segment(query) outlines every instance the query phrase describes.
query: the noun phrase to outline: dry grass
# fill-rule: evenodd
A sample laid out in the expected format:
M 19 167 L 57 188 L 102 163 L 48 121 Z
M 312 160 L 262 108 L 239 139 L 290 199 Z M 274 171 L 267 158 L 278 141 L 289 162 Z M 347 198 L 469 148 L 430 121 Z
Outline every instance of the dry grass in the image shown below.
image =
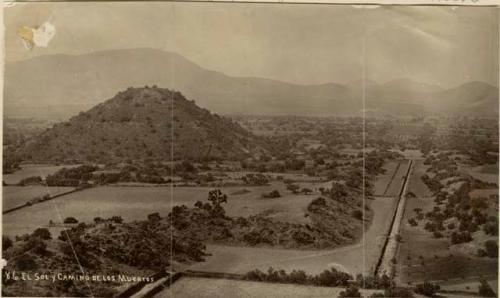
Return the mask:
M 462 173 L 468 174 L 477 179 L 486 182 L 495 183 L 499 184 L 499 176 L 498 171 L 493 171 L 491 166 L 486 166 L 486 168 L 483 167 L 485 166 L 473 167 L 463 166 L 459 166 L 459 171 L 464 172 Z
M 371 271 L 375 266 L 381 251 L 385 234 L 389 228 L 391 217 L 386 215 L 394 211 L 396 199 L 392 198 L 378 198 L 370 203 L 374 213 L 372 224 L 368 227 L 364 236 L 358 243 L 334 249 L 320 251 L 264 248 L 254 247 L 238 247 L 214 245 L 208 245 L 208 252 L 212 254 L 205 262 L 196 264 L 191 268 L 196 270 L 237 273 L 244 273 L 257 268 L 266 271 L 270 266 L 290 271 L 294 269 L 301 269 L 311 274 L 319 273 L 331 267 L 353 274 Z

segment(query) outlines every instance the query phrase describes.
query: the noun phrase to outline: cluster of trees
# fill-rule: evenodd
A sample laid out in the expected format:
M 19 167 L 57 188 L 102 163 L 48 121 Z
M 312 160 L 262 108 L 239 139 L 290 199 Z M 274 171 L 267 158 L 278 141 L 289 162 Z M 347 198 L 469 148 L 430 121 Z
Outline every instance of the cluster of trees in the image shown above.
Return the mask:
M 47 241 L 53 238 L 50 233 L 46 228 L 39 228 L 30 234 L 26 234 L 16 238 L 16 242 L 12 241 L 9 237 L 5 236 L 2 237 L 3 250 L 6 258 L 12 264 L 14 268 L 23 271 L 30 271 L 38 269 L 40 267 L 41 261 L 40 260 L 51 256 L 51 252 L 47 250 Z
M 77 187 L 80 183 L 85 182 L 92 179 L 92 172 L 96 171 L 98 168 L 97 166 L 89 165 L 83 165 L 73 168 L 63 168 L 59 170 L 53 174 L 46 177 L 46 184 L 49 186 L 66 186 Z
M 32 176 L 25 178 L 21 180 L 18 182 L 18 186 L 36 185 L 42 184 L 43 181 L 41 177 L 39 176 Z
M 244 279 L 248 280 L 264 282 L 283 283 L 318 286 L 335 287 L 347 287 L 344 291 L 340 292 L 338 297 L 362 297 L 359 288 L 370 289 L 380 289 L 385 291 L 382 293 L 374 293 L 369 297 L 414 297 L 411 289 L 407 288 L 396 287 L 394 281 L 385 274 L 378 276 L 368 276 L 358 275 L 355 280 L 349 274 L 336 270 L 334 267 L 329 270 L 325 270 L 321 273 L 316 275 L 311 275 L 302 270 L 294 270 L 288 273 L 284 270 L 277 270 L 271 267 L 266 272 L 256 269 L 246 273 Z M 418 285 L 416 289 L 423 289 L 426 293 L 430 293 L 427 284 Z
M 478 231 L 481 227 L 486 234 L 495 236 L 498 235 L 498 218 L 495 216 L 487 216 L 487 209 L 489 208 L 488 199 L 479 197 L 471 200 L 469 194 L 472 189 L 479 188 L 489 188 L 490 186 L 473 178 L 461 179 L 461 185 L 451 193 L 440 190 L 444 187 L 438 182 L 438 178 L 431 179 L 424 175 L 423 180 L 429 186 L 436 185 L 435 191 L 436 197 L 435 202 L 438 204 L 430 211 L 425 213 L 425 217 L 428 221 L 423 228 L 432 233 L 437 238 L 443 237 L 446 230 L 445 226 L 445 222 L 455 218 L 458 222 L 456 225 L 454 221 L 448 222 L 447 227 L 450 232 L 449 236 L 452 244 L 457 244 L 472 241 L 472 233 Z M 423 220 L 423 213 L 419 210 L 416 220 L 412 217 L 408 221 L 410 225 L 414 226 L 418 225 L 417 220 Z M 430 180 L 436 182 L 431 184 Z
M 123 223 L 123 218 L 120 216 L 112 216 L 108 218 L 95 217 L 94 219 L 94 223 L 96 224 L 105 223 L 112 223 L 119 224 Z
M 301 270 L 294 270 L 288 274 L 285 270 L 276 270 L 271 267 L 265 272 L 263 272 L 258 269 L 253 270 L 245 274 L 244 278 L 247 280 L 269 282 L 299 284 L 332 287 L 345 286 L 349 285 L 349 281 L 352 280 L 352 276 L 346 273 L 336 270 L 338 269 L 332 268 L 329 270 L 325 270 L 321 273 L 316 275 L 310 275 Z
M 477 253 L 479 257 L 483 257 L 487 256 L 491 258 L 498 258 L 498 245 L 496 241 L 492 240 L 487 240 L 489 241 L 485 241 L 484 246 L 484 250 L 483 248 L 479 248 Z
M 254 174 L 250 173 L 248 174 L 247 174 L 241 178 L 244 183 L 249 185 L 253 185 L 257 186 L 266 185 L 269 183 L 269 179 L 264 175 L 260 173 Z
M 440 289 L 440 286 L 434 283 L 428 282 L 426 281 L 422 284 L 417 284 L 415 288 L 415 293 L 425 295 L 423 296 L 431 297 L 435 297 L 437 293 Z
M 3 162 L 2 167 L 3 165 L 3 174 L 8 174 L 13 173 L 18 170 L 20 169 L 20 164 L 22 160 L 22 159 L 12 152 L 5 152 L 3 156 Z

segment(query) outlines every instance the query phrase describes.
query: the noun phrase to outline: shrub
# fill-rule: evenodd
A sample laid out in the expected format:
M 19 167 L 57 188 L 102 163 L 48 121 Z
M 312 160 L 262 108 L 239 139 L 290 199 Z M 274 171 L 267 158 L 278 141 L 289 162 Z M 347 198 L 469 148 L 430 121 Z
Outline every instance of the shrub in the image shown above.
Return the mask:
M 44 240 L 48 240 L 52 239 L 51 234 L 48 229 L 44 228 L 38 228 L 31 234 L 33 235 L 31 236 L 38 237 Z
M 16 268 L 23 271 L 34 270 L 38 268 L 36 261 L 34 256 L 28 253 L 23 253 L 20 257 L 19 256 L 15 262 Z
M 123 218 L 120 216 L 111 216 L 113 217 L 109 218 L 109 221 L 113 222 L 117 224 L 119 224 L 123 223 Z
M 453 232 L 451 236 L 451 240 L 452 244 L 458 244 L 472 241 L 472 237 L 470 233 L 466 231 L 461 233 Z
M 286 189 L 290 191 L 295 194 L 297 194 L 300 188 L 300 186 L 295 184 L 293 184 L 289 183 L 291 184 L 287 184 Z
M 355 210 L 352 212 L 352 216 L 357 219 L 360 220 L 364 219 L 363 218 L 363 212 L 360 210 Z
M 148 220 L 148 221 L 153 222 L 157 222 L 161 220 L 161 217 L 159 213 L 157 212 L 153 213 L 152 213 L 147 216 Z
M 318 275 L 314 277 L 315 282 L 314 283 L 318 286 L 329 286 L 333 287 L 338 286 L 347 286 L 348 282 L 351 277 L 349 274 L 342 272 L 339 271 L 334 268 L 329 269 L 331 270 L 325 270 L 321 273 Z
M 431 222 L 427 222 L 424 227 L 427 231 L 431 232 L 435 232 L 437 228 L 436 225 L 437 224 L 435 224 Z
M 311 189 L 307 188 L 302 188 L 301 191 L 301 193 L 305 194 L 309 194 L 313 192 Z
M 443 236 L 441 232 L 437 231 L 436 230 L 433 234 L 434 237 L 437 238 L 442 238 Z
M 305 284 L 307 283 L 309 278 L 305 271 L 301 270 L 294 270 L 289 274 L 288 279 L 288 281 L 292 283 L 299 284 Z
M 47 253 L 47 249 L 46 251 L 47 246 L 45 242 L 39 238 L 37 237 L 33 237 L 29 236 L 25 241 L 27 241 L 23 244 L 23 248 L 22 248 L 24 252 L 28 252 L 28 251 L 37 255 L 44 255 Z
M 414 218 L 410 218 L 409 220 L 408 218 L 408 223 L 412 226 L 417 226 L 418 224 L 418 223 Z
M 360 291 L 359 293 L 359 289 L 355 286 L 351 285 L 345 291 L 341 291 L 339 294 L 339 297 L 358 297 L 362 297 Z
M 415 289 L 415 292 L 429 297 L 435 297 L 435 295 L 440 288 L 440 286 L 439 285 L 428 282 L 424 282 L 423 284 L 418 284 Z
M 485 223 L 483 226 L 483 231 L 488 235 L 497 236 L 498 234 L 498 222 L 490 222 L 492 221 Z
M 262 194 L 262 198 L 277 198 L 281 197 L 281 195 L 278 190 L 274 190 L 269 193 L 264 193 Z

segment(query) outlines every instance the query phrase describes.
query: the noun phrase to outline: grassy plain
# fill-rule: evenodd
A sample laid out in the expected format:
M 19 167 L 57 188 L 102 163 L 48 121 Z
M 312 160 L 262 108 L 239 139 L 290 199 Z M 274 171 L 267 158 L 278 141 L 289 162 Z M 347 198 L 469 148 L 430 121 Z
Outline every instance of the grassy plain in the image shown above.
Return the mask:
M 131 187 L 105 186 L 85 190 L 39 204 L 4 215 L 3 221 L 5 234 L 12 235 L 28 233 L 37 228 L 48 225 L 49 219 L 59 224 L 65 218 L 71 216 L 83 222 L 91 222 L 97 216 L 105 218 L 120 214 L 125 221 L 140 220 L 145 219 L 149 213 L 158 212 L 165 217 L 174 205 L 186 205 L 192 207 L 196 201 L 207 202 L 208 192 L 214 187 Z M 287 190 L 282 182 L 274 182 L 266 186 L 224 187 L 220 189 L 228 195 L 228 202 L 224 207 L 229 216 L 247 216 L 262 213 L 277 220 L 300 223 L 309 222 L 304 215 L 308 204 L 318 195 L 317 188 L 325 184 L 319 183 L 298 183 L 303 187 L 308 187 L 314 190 L 313 194 L 306 195 L 302 194 L 296 195 Z M 17 186 L 7 197 L 13 197 L 6 202 L 15 202 L 17 197 L 23 197 L 22 191 L 32 189 L 18 187 L 21 192 L 17 192 Z M 279 198 L 269 199 L 260 198 L 262 194 L 276 189 L 283 195 Z M 242 194 L 233 194 L 243 190 L 249 191 Z M 42 186 L 32 188 L 43 191 Z
M 337 297 L 343 288 L 320 287 L 284 284 L 269 283 L 246 281 L 221 279 L 201 278 L 193 278 L 183 277 L 172 285 L 170 288 L 166 289 L 155 297 L 159 298 L 166 297 L 176 297 L 180 298 L 187 297 L 209 298 L 224 297 L 270 297 L 277 298 L 302 297 L 306 298 L 313 297 Z M 379 291 L 373 290 L 361 290 L 362 294 L 367 296 Z

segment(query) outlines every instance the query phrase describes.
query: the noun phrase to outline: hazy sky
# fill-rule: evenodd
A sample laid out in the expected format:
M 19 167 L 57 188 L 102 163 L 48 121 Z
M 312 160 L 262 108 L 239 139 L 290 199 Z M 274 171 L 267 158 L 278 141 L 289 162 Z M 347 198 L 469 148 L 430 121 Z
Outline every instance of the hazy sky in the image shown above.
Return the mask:
M 417 81 L 449 87 L 477 79 L 498 86 L 499 25 L 497 8 L 408 7 L 386 7 L 364 8 L 335 5 L 288 5 L 268 4 L 128 2 L 124 3 L 85 3 L 29 3 L 19 4 L 5 9 L 6 39 L 6 60 L 11 61 L 26 59 L 39 55 L 60 53 L 79 54 L 107 49 L 146 47 L 174 51 L 205 68 L 220 71 L 228 75 L 265 77 L 302 84 L 318 84 L 328 82 L 346 82 L 361 79 L 364 65 L 367 78 L 381 83 L 398 78 L 410 78 Z M 55 26 L 56 33 L 47 48 L 37 47 L 31 50 L 26 49 L 18 33 L 22 26 L 36 27 L 48 21 Z M 362 55 L 364 43 L 366 56 Z

